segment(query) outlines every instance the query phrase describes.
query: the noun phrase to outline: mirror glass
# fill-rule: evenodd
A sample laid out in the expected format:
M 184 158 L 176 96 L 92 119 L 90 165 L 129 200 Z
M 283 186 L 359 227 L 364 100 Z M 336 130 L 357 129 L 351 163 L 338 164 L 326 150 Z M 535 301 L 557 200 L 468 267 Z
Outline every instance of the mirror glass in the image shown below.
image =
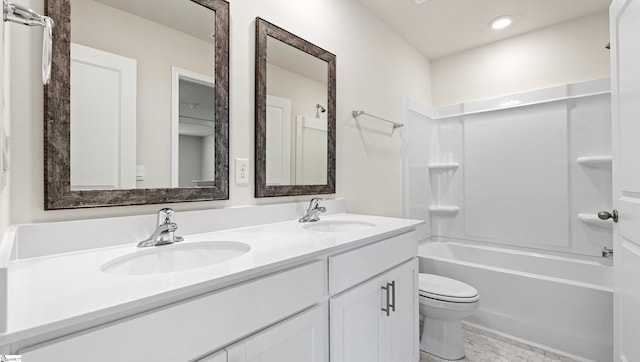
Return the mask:
M 325 194 L 335 193 L 335 103 L 336 81 L 336 56 L 320 47 L 260 18 L 256 18 L 256 173 L 255 197 Z
M 71 190 L 88 190 L 193 187 L 213 186 L 215 178 L 215 81 L 215 12 L 195 2 L 183 0 L 149 2 L 144 0 L 71 0 L 71 105 L 70 176 Z
M 55 23 L 53 30 L 51 80 L 45 87 L 44 138 L 44 210 L 219 200 L 229 198 L 229 3 L 224 0 L 67 0 L 45 2 L 47 13 Z
M 319 185 L 327 183 L 327 125 L 328 116 L 326 112 L 328 97 L 328 63 L 288 44 L 268 36 L 267 41 L 266 118 L 266 185 Z

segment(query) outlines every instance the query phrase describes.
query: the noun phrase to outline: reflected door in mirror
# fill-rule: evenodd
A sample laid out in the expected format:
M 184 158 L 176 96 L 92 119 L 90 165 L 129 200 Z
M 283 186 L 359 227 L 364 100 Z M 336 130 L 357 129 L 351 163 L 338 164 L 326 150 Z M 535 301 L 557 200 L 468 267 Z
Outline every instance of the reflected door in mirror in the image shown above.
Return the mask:
M 267 185 L 287 185 L 291 184 L 291 160 L 293 156 L 291 152 L 292 135 L 291 128 L 291 101 L 290 99 L 267 95 L 267 102 L 266 115 L 267 119 L 266 126 L 267 141 L 266 148 L 267 167 L 266 170 L 266 181 Z
M 327 162 L 327 142 L 328 132 L 326 119 L 323 119 L 307 116 L 308 117 L 298 116 L 296 120 L 296 151 L 295 155 L 296 165 L 296 184 L 303 185 L 312 185 L 325 184 L 327 181 L 327 168 L 323 167 Z
M 71 123 L 70 131 L 71 135 L 71 190 L 89 190 L 135 188 L 136 178 L 136 81 L 137 60 L 76 44 L 71 44 L 71 81 L 74 85 L 71 89 L 71 119 L 77 121 Z

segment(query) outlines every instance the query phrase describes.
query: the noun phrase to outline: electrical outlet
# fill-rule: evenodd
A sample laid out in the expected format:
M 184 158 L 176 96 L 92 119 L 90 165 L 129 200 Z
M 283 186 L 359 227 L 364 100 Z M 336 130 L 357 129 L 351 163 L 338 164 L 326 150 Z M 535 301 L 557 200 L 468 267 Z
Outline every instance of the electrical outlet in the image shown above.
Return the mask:
M 235 181 L 237 185 L 249 185 L 249 159 L 237 158 L 236 157 L 235 174 Z

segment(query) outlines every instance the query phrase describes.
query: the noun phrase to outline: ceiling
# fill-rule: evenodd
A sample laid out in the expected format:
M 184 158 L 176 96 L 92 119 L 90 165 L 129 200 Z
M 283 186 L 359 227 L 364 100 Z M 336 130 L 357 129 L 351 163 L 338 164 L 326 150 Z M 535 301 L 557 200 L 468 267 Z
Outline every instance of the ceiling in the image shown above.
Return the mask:
M 95 0 L 106 5 L 132 14 L 166 26 L 209 42 L 213 43 L 212 35 L 215 29 L 215 12 L 205 7 L 190 1 L 161 1 L 135 0 Z
M 433 59 L 559 23 L 607 10 L 611 0 L 427 0 L 419 5 L 413 0 L 358 0 L 428 58 Z M 501 15 L 513 15 L 514 23 L 509 27 L 499 31 L 491 29 L 487 23 Z

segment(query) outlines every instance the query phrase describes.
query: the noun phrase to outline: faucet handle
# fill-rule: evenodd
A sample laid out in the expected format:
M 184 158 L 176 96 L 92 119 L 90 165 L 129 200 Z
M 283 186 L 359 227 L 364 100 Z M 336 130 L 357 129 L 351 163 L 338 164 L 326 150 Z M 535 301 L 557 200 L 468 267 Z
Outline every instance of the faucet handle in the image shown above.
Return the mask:
M 309 209 L 312 209 L 318 206 L 319 202 L 327 199 L 319 197 L 315 197 L 310 200 Z
M 174 210 L 170 208 L 163 208 L 158 211 L 157 222 L 158 225 L 170 224 L 173 223 L 173 219 L 175 214 Z

